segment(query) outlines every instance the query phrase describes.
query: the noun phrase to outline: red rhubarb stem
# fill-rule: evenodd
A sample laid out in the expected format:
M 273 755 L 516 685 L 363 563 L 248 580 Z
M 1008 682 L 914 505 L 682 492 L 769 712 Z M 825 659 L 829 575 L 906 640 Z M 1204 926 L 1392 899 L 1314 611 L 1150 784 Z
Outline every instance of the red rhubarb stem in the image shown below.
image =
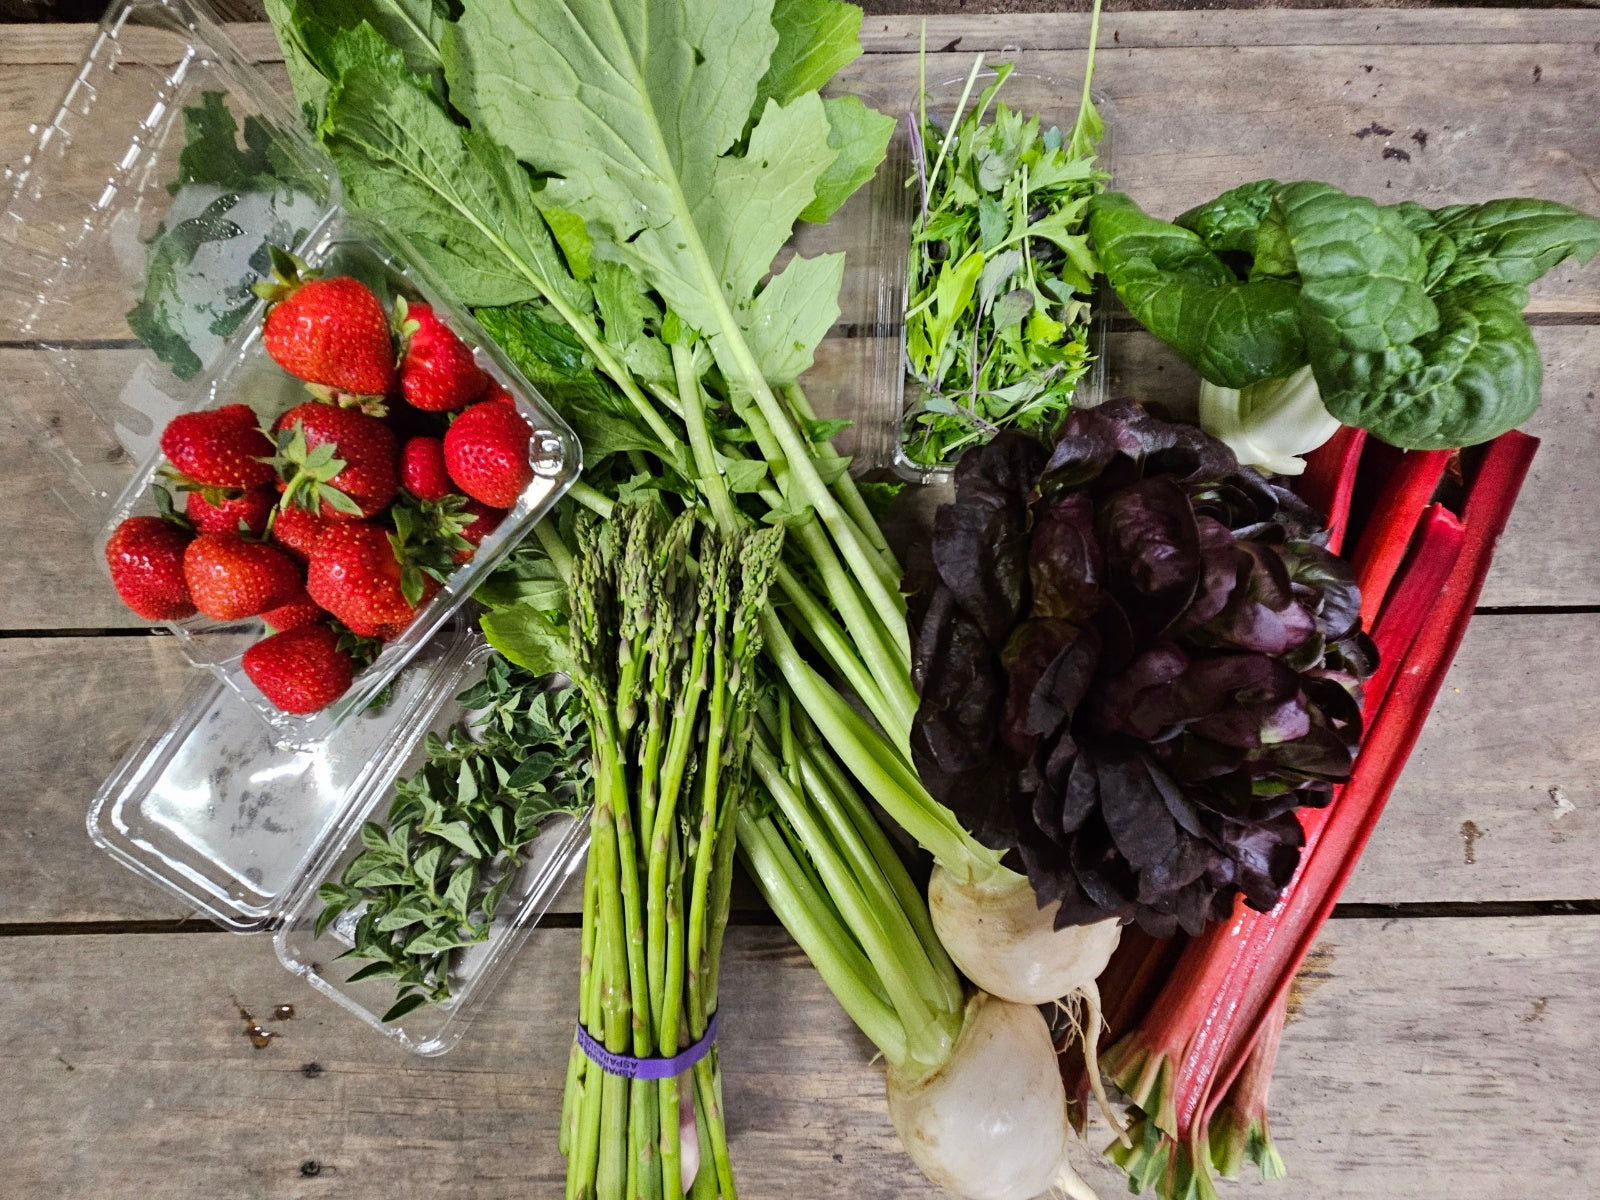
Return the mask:
M 1408 451 L 1384 483 L 1372 516 L 1360 536 L 1351 559 L 1361 593 L 1361 617 L 1363 626 L 1370 629 L 1377 619 L 1393 579 L 1404 560 L 1420 518 L 1439 486 L 1454 450 Z
M 1488 571 L 1494 550 L 1538 443 L 1522 434 L 1507 434 L 1488 447 L 1468 489 L 1462 536 L 1443 512 L 1428 514 L 1421 543 L 1374 632 L 1400 663 L 1387 686 L 1371 689 L 1365 709 L 1375 717 L 1350 779 L 1328 809 L 1302 812 L 1308 838 L 1299 869 L 1273 913 L 1262 915 L 1238 905 L 1234 917 L 1191 942 L 1142 1028 L 1116 1045 L 1108 1057 L 1131 1068 L 1160 1104 L 1154 1109 L 1130 1092 L 1151 1119 L 1133 1165 L 1152 1172 L 1161 1162 L 1208 1193 L 1210 1152 L 1207 1122 L 1244 1067 L 1270 1006 L 1282 1002 L 1291 980 L 1332 909 L 1401 772 L 1452 661 Z M 1155 1135 L 1159 1130 L 1177 1139 L 1177 1148 Z M 1429 600 L 1430 580 L 1446 579 Z
M 1243 1067 L 1209 1123 L 1209 1156 L 1213 1167 L 1223 1178 L 1237 1179 L 1246 1160 L 1256 1165 L 1264 1181 L 1284 1177 L 1285 1167 L 1272 1142 L 1268 1117 L 1268 1099 L 1271 1079 L 1288 1015 L 1289 992 L 1285 992 L 1281 1000 L 1275 1003 L 1256 1032 Z
M 1538 445 L 1536 438 L 1512 431 L 1490 444 L 1470 488 L 1462 516 L 1465 538 L 1446 583 L 1401 662 L 1360 752 L 1351 778 L 1333 802 L 1325 834 L 1303 854 L 1300 869 L 1271 915 L 1261 919 L 1257 934 L 1265 943 L 1247 994 L 1229 1008 L 1233 1023 L 1240 1031 L 1256 1028 L 1269 1007 L 1283 996 L 1331 912 L 1404 769 L 1463 638 L 1490 567 L 1494 551 Z M 1222 1095 L 1243 1066 L 1248 1040 L 1238 1037 L 1224 1061 L 1214 1063 L 1213 1095 Z M 1184 1090 L 1191 1095 L 1206 1088 L 1199 1086 Z
M 1364 714 L 1368 725 L 1379 713 L 1404 658 L 1424 625 L 1434 618 L 1436 606 L 1465 545 L 1466 531 L 1460 518 L 1440 504 L 1431 505 L 1418 523 L 1417 537 L 1390 596 L 1371 628 L 1379 656 L 1377 669 L 1364 686 Z
M 1335 554 L 1340 553 L 1347 532 L 1358 468 L 1367 437 L 1366 429 L 1343 425 L 1328 442 L 1305 456 L 1306 471 L 1294 481 L 1294 490 L 1301 499 L 1326 516 L 1329 533 L 1328 549 Z

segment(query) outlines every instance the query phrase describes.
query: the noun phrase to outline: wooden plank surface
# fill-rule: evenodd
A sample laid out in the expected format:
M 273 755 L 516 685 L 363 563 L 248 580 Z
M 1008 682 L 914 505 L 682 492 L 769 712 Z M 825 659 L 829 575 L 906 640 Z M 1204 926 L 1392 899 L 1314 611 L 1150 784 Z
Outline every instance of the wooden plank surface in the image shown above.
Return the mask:
M 1600 614 L 1482 615 L 1474 622 L 1411 763 L 1343 898 L 1353 904 L 1582 900 L 1600 895 L 1594 862 L 1600 854 L 1600 740 L 1592 737 L 1594 680 L 1600 677 Z M 130 875 L 96 849 L 83 830 L 84 813 L 101 782 L 192 678 L 177 644 L 168 638 L 0 638 L 0 760 L 11 764 L 6 793 L 17 799 L 0 827 L 0 923 L 181 919 L 193 915 L 183 903 Z M 577 911 L 581 902 L 575 882 L 555 905 L 559 911 Z M 754 894 L 742 889 L 738 907 L 756 907 Z M 1469 821 L 1475 831 L 1470 844 L 1461 833 Z
M 1102 19 L 1102 35 L 1118 47 L 1258 46 L 1262 45 L 1327 46 L 1372 44 L 1449 46 L 1560 43 L 1600 39 L 1600 13 L 1567 9 L 1481 8 L 1463 20 L 1459 12 L 1416 7 L 1400 9 L 1364 5 L 1353 13 L 1339 4 L 1305 5 L 1303 11 L 1287 11 L 1289 4 L 1268 4 L 1266 13 L 1246 3 L 1219 9 L 1181 9 L 1184 0 L 1162 0 L 1161 11 L 1108 11 Z M 1021 19 L 1011 14 L 938 14 L 925 17 L 929 50 L 1072 50 L 1086 47 L 1089 25 L 1086 14 L 1049 12 Z M 92 33 L 92 25 L 11 26 L 0 33 L 0 65 L 77 64 Z M 869 53 L 916 53 L 924 18 L 914 15 L 868 13 L 860 30 L 863 47 Z M 268 26 L 246 23 L 228 26 L 228 34 L 250 61 L 279 61 L 282 55 Z
M 577 931 L 539 932 L 456 1051 L 436 1061 L 406 1056 L 282 972 L 264 939 L 209 934 L 14 938 L 0 957 L 0 1076 L 19 1103 L 0 1128 L 6 1195 L 41 1200 L 158 1196 L 165 1200 L 421 1197 L 470 1200 L 557 1195 L 562 1168 L 555 1147 Z M 1526 1193 L 1589 1198 L 1600 1175 L 1600 1143 L 1592 1135 L 1592 1065 L 1600 1048 L 1600 917 L 1493 920 L 1337 921 L 1326 930 L 1298 1017 L 1288 1028 L 1273 1089 L 1272 1129 L 1292 1175 L 1269 1194 L 1305 1200 L 1503 1200 Z M 781 930 L 736 928 L 727 937 L 722 1047 L 733 1158 L 743 1194 L 759 1200 L 937 1196 L 897 1149 L 881 1097 L 881 1070 Z M 293 1021 L 262 1024 L 280 1035 L 262 1051 L 251 1048 L 237 1005 L 263 1018 L 282 1002 L 296 1006 Z M 1104 1198 L 1122 1190 L 1116 1175 L 1083 1152 L 1078 1161 Z
M 577 931 L 539 931 L 462 1045 L 444 1060 L 421 1061 L 386 1043 L 282 972 L 266 940 L 207 933 L 65 936 L 66 922 L 162 922 L 189 914 L 94 851 L 81 825 L 89 795 L 142 728 L 153 697 L 180 682 L 183 656 L 169 638 L 0 636 L 0 748 L 11 765 L 0 812 L 0 1093 L 26 1098 L 0 1133 L 5 1197 L 492 1197 L 557 1193 L 556 1123 Z M 1098 81 L 1115 106 L 1117 182 L 1165 215 L 1250 177 L 1322 177 L 1379 197 L 1438 203 L 1493 194 L 1534 194 L 1600 206 L 1600 12 L 1120 12 L 1105 22 Z M 1600 1196 L 1600 1147 L 1591 1131 L 1600 1008 L 1600 916 L 1335 921 L 1324 935 L 1274 1081 L 1273 1127 L 1292 1174 L 1276 1196 L 1478 1200 L 1529 1194 Z M 1480 615 L 1346 900 L 1374 905 L 1593 900 L 1600 819 L 1600 748 L 1589 727 L 1600 662 L 1600 560 L 1586 539 L 1600 358 L 1600 266 L 1556 272 L 1535 296 L 1548 402 L 1531 427 L 1547 439 L 1484 596 L 1488 605 L 1577 610 Z M 933 1196 L 899 1150 L 883 1111 L 880 1070 L 781 929 L 745 926 L 729 932 L 724 1055 L 736 1160 L 748 1196 Z M 34 496 L 50 471 L 12 432 L 0 435 L 0 632 L 127 626 L 93 561 L 93 537 Z M 17 162 L 70 77 L 90 30 L 0 28 L 0 164 Z M 1027 47 L 1023 67 L 1060 75 L 1062 105 L 1082 67 L 1083 17 L 953 17 L 929 21 L 929 46 L 964 53 Z M 875 54 L 850 79 L 883 105 L 903 106 L 914 85 L 917 20 L 869 17 L 862 33 Z M 1188 394 L 1193 379 L 1144 334 L 1116 334 L 1112 366 L 1153 399 Z M 829 344 L 812 387 L 846 392 L 870 346 Z M 264 1051 L 250 1048 L 234 999 L 261 1015 L 288 1001 L 298 1012 Z M 0 348 L 0 386 L 49 388 L 34 351 Z M 78 313 L 88 333 L 120 336 L 120 307 L 107 303 Z M 269 30 L 247 25 L 233 31 L 251 57 L 274 59 Z M 1376 120 L 1411 161 L 1382 158 L 1385 139 L 1353 136 Z M 1104 1197 L 1122 1190 L 1116 1172 L 1095 1164 L 1085 1172 Z

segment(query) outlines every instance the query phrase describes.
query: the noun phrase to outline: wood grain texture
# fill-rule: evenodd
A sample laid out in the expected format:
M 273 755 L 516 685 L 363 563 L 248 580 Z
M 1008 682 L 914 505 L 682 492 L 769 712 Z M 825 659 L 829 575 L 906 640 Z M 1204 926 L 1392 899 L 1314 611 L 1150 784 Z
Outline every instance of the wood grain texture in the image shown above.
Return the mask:
M 1342 900 L 1358 903 L 1534 901 L 1600 898 L 1600 742 L 1592 736 L 1595 679 L 1600 677 L 1600 613 L 1480 616 L 1474 621 L 1413 758 Z M 0 639 L 0 754 L 12 767 L 0 794 L 1 921 L 22 923 L 178 919 L 193 915 L 184 904 L 127 872 L 93 847 L 82 824 L 91 798 L 143 732 L 174 705 L 192 671 L 169 638 Z M 575 883 L 555 902 L 557 911 L 576 912 L 582 901 Z M 760 907 L 753 890 L 741 879 L 736 908 Z M 1470 864 L 1460 829 L 1469 820 L 1478 831 Z
M 0 1089 L 26 1099 L 0 1128 L 8 1195 L 54 1200 L 150 1195 L 169 1200 L 297 1198 L 475 1200 L 558 1195 L 562 1169 L 555 1138 L 572 1000 L 577 931 L 538 932 L 457 1051 L 433 1061 L 407 1056 L 282 972 L 265 941 L 206 934 L 12 939 L 0 961 Z M 1318 987 L 1287 1032 L 1273 1091 L 1273 1129 L 1292 1176 L 1276 1193 L 1304 1200 L 1498 1200 L 1525 1194 L 1593 1195 L 1600 1146 L 1591 1135 L 1589 1067 L 1599 1049 L 1600 918 L 1528 920 L 1338 921 L 1320 942 Z M 743 1194 L 755 1200 L 936 1196 L 897 1148 L 882 1102 L 881 1069 L 782 930 L 731 929 L 725 955 L 722 1054 L 734 1162 Z M 293 1021 L 262 1023 L 279 1035 L 265 1050 L 251 1048 L 237 1004 L 262 1017 L 282 1002 L 295 1004 Z M 1103 1197 L 1122 1190 L 1115 1173 L 1083 1152 L 1078 1160 Z
M 1390 200 L 1413 199 L 1433 205 L 1500 195 L 1534 195 L 1592 208 L 1600 201 L 1600 132 L 1587 114 L 1600 109 L 1600 73 L 1593 69 L 1600 13 L 1521 15 L 1495 12 L 1480 21 L 1424 12 L 1394 14 L 1399 28 L 1373 15 L 1258 11 L 1247 13 L 1126 14 L 1107 36 L 1122 35 L 1121 20 L 1151 22 L 1146 39 L 1133 30 L 1103 47 L 1097 64 L 1097 88 L 1112 100 L 1116 180 L 1152 212 L 1169 216 L 1243 181 L 1262 177 L 1334 179 L 1349 190 Z M 77 60 L 61 50 L 59 64 L 41 65 L 35 56 L 0 73 L 0 163 L 18 162 L 32 143 L 27 124 L 47 117 Z M 1046 49 L 1013 55 L 1022 69 L 1056 77 L 1060 84 L 1042 88 L 1019 77 L 1009 90 L 1017 102 L 1069 120 L 1084 56 L 1076 49 Z M 916 87 L 915 54 L 871 53 L 846 70 L 839 83 L 892 112 L 906 112 Z M 1553 272 L 1534 289 L 1534 312 L 1585 316 L 1600 312 L 1600 268 L 1567 265 Z M 82 336 L 125 336 L 120 306 L 84 310 Z M 850 243 L 858 234 L 838 229 L 800 238 L 807 248 Z M 1010 34 L 1053 28 L 1056 22 L 990 18 Z M 271 32 L 261 27 L 237 27 L 239 38 L 261 56 Z M 887 23 L 900 40 L 916 36 L 917 22 Z M 959 50 L 939 59 L 958 75 L 968 60 Z M 1506 31 L 1524 18 L 1538 35 L 1527 41 Z M 928 44 L 939 47 L 966 36 L 942 30 Z M 1393 135 L 1356 137 L 1375 122 Z M 1413 42 L 1467 40 L 1420 51 Z M 1410 137 L 1419 130 L 1428 135 L 1425 148 Z M 1385 148 L 1410 156 L 1384 158 Z M 49 44 L 30 50 L 48 56 Z
M 1430 0 L 1402 8 L 1322 0 L 1300 4 L 1250 2 L 1202 8 L 1190 0 L 1158 0 L 1143 6 L 1157 11 L 1130 11 L 1110 2 L 1102 19 L 1102 36 L 1119 47 L 1172 47 L 1206 45 L 1486 45 L 1584 42 L 1600 37 L 1600 18 L 1584 0 L 1571 6 L 1508 3 L 1502 7 L 1476 5 L 1469 11 L 1432 5 Z M 978 12 L 1007 0 L 947 0 L 969 12 L 924 12 L 934 6 L 906 0 L 892 13 L 871 10 L 891 7 L 886 3 L 869 3 L 861 31 L 862 46 L 870 53 L 915 53 L 925 18 L 930 49 L 967 51 L 1025 49 L 1060 50 L 1086 48 L 1090 21 L 1084 12 L 1046 11 L 1018 21 L 1016 14 Z M 80 59 L 95 26 L 60 24 L 9 28 L 0 40 L 0 65 L 73 64 Z M 282 57 L 270 28 L 261 22 L 228 25 L 227 34 L 251 61 L 277 61 Z

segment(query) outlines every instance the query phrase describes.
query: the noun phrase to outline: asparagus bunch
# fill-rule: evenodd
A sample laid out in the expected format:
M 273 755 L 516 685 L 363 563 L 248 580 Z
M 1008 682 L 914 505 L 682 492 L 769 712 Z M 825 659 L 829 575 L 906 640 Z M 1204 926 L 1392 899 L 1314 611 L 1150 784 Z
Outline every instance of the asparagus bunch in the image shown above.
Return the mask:
M 717 1005 L 718 962 L 727 918 L 738 810 L 750 787 L 749 749 L 756 705 L 761 612 L 781 553 L 782 531 L 776 527 L 719 529 L 697 508 L 671 520 L 656 502 L 619 506 L 608 521 L 579 520 L 571 589 L 573 668 L 591 733 L 595 803 L 584 899 L 579 1008 L 582 1028 L 609 1052 L 641 1058 L 672 1056 L 703 1037 Z M 564 1099 L 561 1148 L 568 1159 L 567 1198 L 682 1197 L 684 1159 L 702 1164 L 688 1193 L 691 1198 L 735 1197 L 722 1114 L 720 1077 L 715 1049 L 692 1068 L 692 1079 L 639 1080 L 604 1072 L 574 1040 Z M 679 1139 L 683 1106 L 695 1105 L 697 1145 L 686 1155 Z

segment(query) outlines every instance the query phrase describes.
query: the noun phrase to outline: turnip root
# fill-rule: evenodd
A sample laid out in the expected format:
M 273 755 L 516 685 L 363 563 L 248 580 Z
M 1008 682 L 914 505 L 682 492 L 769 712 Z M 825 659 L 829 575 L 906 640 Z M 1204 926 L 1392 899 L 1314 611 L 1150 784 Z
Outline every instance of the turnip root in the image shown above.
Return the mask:
M 910 1080 L 891 1067 L 885 1082 L 890 1116 L 907 1152 L 930 1180 L 969 1200 L 1030 1200 L 1055 1188 L 1079 1200 L 1093 1200 L 1094 1194 L 1068 1163 L 1067 1148 L 1072 1139 L 1048 1024 L 1035 1006 L 1010 1003 L 979 992 L 967 1003 L 962 1030 L 949 1060 L 935 1072 Z
M 1114 919 L 1056 930 L 1053 925 L 1056 905 L 1040 908 L 1027 878 L 1011 872 L 983 881 L 958 882 L 954 874 L 935 864 L 928 891 L 931 918 L 937 934 L 955 964 L 973 982 L 992 995 L 1016 1004 L 1035 1005 L 1076 998 L 1083 1002 L 1085 1017 L 1081 1030 L 1091 1089 L 1110 1126 L 1124 1142 L 1127 1135 L 1108 1102 L 1099 1072 L 1097 1048 L 1101 1019 L 1101 1001 L 1096 983 L 1120 940 L 1121 924 Z
M 1094 984 L 1120 940 L 1121 926 L 1115 919 L 1057 930 L 1052 927 L 1055 905 L 1041 909 L 1026 877 L 1005 871 L 997 881 L 959 882 L 952 873 L 935 865 L 928 888 L 929 910 L 937 935 L 958 968 L 979 987 L 997 997 L 1019 1004 L 1047 1004 Z

